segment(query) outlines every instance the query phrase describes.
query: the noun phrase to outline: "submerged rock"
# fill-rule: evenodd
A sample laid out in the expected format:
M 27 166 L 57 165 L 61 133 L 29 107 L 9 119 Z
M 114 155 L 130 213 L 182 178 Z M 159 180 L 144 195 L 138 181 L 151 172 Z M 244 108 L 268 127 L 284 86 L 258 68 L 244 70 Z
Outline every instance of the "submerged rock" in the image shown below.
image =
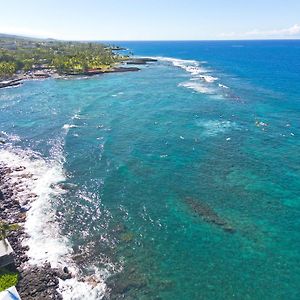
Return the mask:
M 121 239 L 122 241 L 127 242 L 131 242 L 134 238 L 134 234 L 131 232 L 127 232 L 123 234 L 122 233 Z
M 228 222 L 217 214 L 209 205 L 198 200 L 196 200 L 190 197 L 186 197 L 184 201 L 194 213 L 202 218 L 205 222 L 214 224 L 220 227 L 225 231 L 233 233 L 235 230 Z
M 117 224 L 113 229 L 113 232 L 120 233 L 125 233 L 127 229 L 125 225 L 121 223 Z
M 136 67 L 115 67 L 111 69 L 110 69 L 104 72 L 107 73 L 118 73 L 129 72 L 133 72 L 140 71 L 140 69 Z
M 131 65 L 144 65 L 148 63 L 149 62 L 157 62 L 157 59 L 149 58 L 136 58 L 126 61 L 126 64 Z
M 110 291 L 110 299 L 119 299 L 119 297 L 126 298 L 125 294 L 126 294 L 132 290 L 139 290 L 144 288 L 147 286 L 147 282 L 142 278 L 137 276 L 137 274 L 129 274 L 125 273 L 119 274 L 110 278 L 107 282 L 107 285 Z

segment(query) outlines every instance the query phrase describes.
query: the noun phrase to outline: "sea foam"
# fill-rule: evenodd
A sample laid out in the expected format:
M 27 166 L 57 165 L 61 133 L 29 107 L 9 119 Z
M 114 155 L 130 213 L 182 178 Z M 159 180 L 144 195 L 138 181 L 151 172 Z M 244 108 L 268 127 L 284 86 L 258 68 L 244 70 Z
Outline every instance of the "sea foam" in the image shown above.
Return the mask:
M 89 299 L 94 300 L 103 298 L 107 291 L 107 287 L 106 286 L 105 281 L 110 274 L 109 272 L 105 270 L 100 271 L 95 266 L 94 271 L 95 275 L 86 280 L 90 283 L 79 281 L 75 278 L 68 279 L 64 281 L 59 279 L 59 287 L 58 291 L 63 295 L 63 300 L 78 300 Z
M 184 82 L 179 84 L 179 86 L 185 87 L 193 90 L 199 93 L 210 94 L 216 94 L 218 89 L 221 86 L 219 85 L 216 86 L 212 84 L 219 79 L 212 75 L 208 69 L 202 66 L 201 62 L 194 60 L 189 60 L 179 59 L 167 57 L 153 57 L 156 59 L 163 62 L 171 63 L 173 66 L 178 67 L 186 71 L 191 76 L 188 82 Z
M 26 179 L 22 184 L 24 192 L 29 191 L 35 195 L 35 200 L 30 203 L 30 209 L 27 213 L 27 216 L 24 228 L 30 237 L 23 243 L 30 247 L 27 253 L 30 259 L 29 264 L 42 264 L 47 261 L 51 263 L 52 266 L 56 267 L 64 263 L 63 258 L 71 252 L 67 246 L 66 241 L 63 237 L 59 235 L 51 205 L 50 199 L 63 191 L 54 187 L 57 183 L 63 181 L 65 177 L 61 163 L 54 161 L 47 161 L 42 159 L 40 155 L 29 150 L 13 149 L 6 148 L 0 150 L 0 161 L 10 168 L 15 169 L 21 166 L 24 167 L 24 171 L 13 172 L 12 176 L 17 182 L 24 174 Z M 19 201 L 22 203 L 22 199 Z
M 20 141 L 20 137 L 17 135 L 13 134 L 9 134 L 4 131 L 0 131 L 0 138 L 10 141 L 14 142 L 16 141 Z
M 240 129 L 238 125 L 234 122 L 233 122 L 226 120 L 206 120 L 208 121 L 201 120 L 200 122 L 200 120 L 196 122 L 197 126 L 204 128 L 203 129 L 203 136 L 215 136 L 221 133 L 225 133 L 231 130 L 236 130 Z
M 189 81 L 180 83 L 178 86 L 187 87 L 185 88 L 191 89 L 199 93 L 212 95 L 213 94 L 217 94 L 222 93 L 221 89 L 228 89 L 228 87 L 220 83 L 216 85 L 214 83 L 220 79 L 212 75 L 209 69 L 203 67 L 204 62 L 200 62 L 195 60 L 181 59 L 174 58 L 170 57 L 163 57 L 160 56 L 156 57 L 152 57 L 160 61 L 170 63 L 174 66 L 182 69 L 186 71 L 191 76 Z
M 199 93 L 210 94 L 214 94 L 214 90 L 208 87 L 203 85 L 201 82 L 189 81 L 188 82 L 184 82 L 179 84 L 178 86 L 182 86 L 195 91 Z
M 64 299 L 87 299 L 86 297 L 91 300 L 100 299 L 104 296 L 106 289 L 106 285 L 104 281 L 110 274 L 108 270 L 98 270 L 95 268 L 95 279 L 89 282 L 89 278 L 84 281 L 81 278 L 79 269 L 72 259 L 73 251 L 69 240 L 60 233 L 60 229 L 56 219 L 55 210 L 55 198 L 63 195 L 66 191 L 59 187 L 59 183 L 65 181 L 66 175 L 63 167 L 64 159 L 61 145 L 54 145 L 51 151 L 51 158 L 45 159 L 38 153 L 30 150 L 23 150 L 18 148 L 14 148 L 9 144 L 0 149 L 0 164 L 9 168 L 13 171 L 7 183 L 13 185 L 17 184 L 18 192 L 15 197 L 23 207 L 27 209 L 26 221 L 24 225 L 24 230 L 28 234 L 28 238 L 22 242 L 24 246 L 29 246 L 27 253 L 29 260 L 26 264 L 42 266 L 44 263 L 48 262 L 54 267 L 62 268 L 66 265 L 74 277 L 65 281 L 59 280 L 59 289 Z
M 76 128 L 79 126 L 72 124 L 64 124 L 63 129 L 66 129 L 67 130 L 71 128 Z
M 194 76 L 197 75 L 205 73 L 209 72 L 208 71 L 208 70 L 200 66 L 200 62 L 199 62 L 195 60 L 189 60 L 179 59 L 167 57 L 154 57 L 154 58 L 159 60 L 160 61 L 168 62 L 173 64 L 176 67 L 182 68 L 183 69 L 189 73 Z

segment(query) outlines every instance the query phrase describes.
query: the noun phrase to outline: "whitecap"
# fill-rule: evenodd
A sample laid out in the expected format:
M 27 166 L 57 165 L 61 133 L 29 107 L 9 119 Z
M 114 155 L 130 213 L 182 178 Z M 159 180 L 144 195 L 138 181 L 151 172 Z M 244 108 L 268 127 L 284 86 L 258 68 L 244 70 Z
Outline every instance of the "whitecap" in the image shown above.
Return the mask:
M 209 71 L 201 67 L 199 62 L 195 60 L 187 60 L 174 58 L 166 57 L 154 57 L 154 58 L 159 60 L 160 61 L 168 62 L 173 64 L 176 67 L 182 68 L 193 76 L 208 72 Z
M 98 281 L 97 284 L 94 288 L 92 285 L 79 281 L 73 278 L 64 281 L 63 280 L 59 280 L 59 286 L 58 290 L 62 295 L 64 300 L 77 300 L 88 299 L 92 300 L 101 299 L 103 298 L 106 292 L 106 285 L 104 281 L 100 285 Z
M 62 126 L 64 127 L 62 128 L 67 130 L 71 128 L 76 128 L 79 126 L 72 124 L 65 124 Z
M 218 78 L 210 74 L 208 69 L 202 67 L 200 62 L 195 60 L 188 60 L 166 57 L 153 57 L 159 61 L 172 63 L 173 65 L 182 69 L 189 73 L 191 75 L 190 82 L 183 82 L 178 85 L 191 89 L 197 92 L 207 94 L 216 94 L 216 88 L 218 87 L 212 84 L 219 79 Z M 200 83 L 195 81 L 203 81 Z
M 219 83 L 218 86 L 221 88 L 228 89 L 230 88 L 225 85 Z
M 179 84 L 179 86 L 188 88 L 200 93 L 207 94 L 214 94 L 215 92 L 214 90 L 206 86 L 205 86 L 200 82 L 192 81 L 188 81 L 190 82 L 184 82 Z
M 201 120 L 196 122 L 197 126 L 204 128 L 202 134 L 205 136 L 215 136 L 221 133 L 225 133 L 233 129 L 237 130 L 239 127 L 235 122 L 231 122 L 227 120 L 219 121 L 221 120 L 211 120 L 205 121 Z
M 212 83 L 217 80 L 219 79 L 216 77 L 215 77 L 208 75 L 202 75 L 200 76 L 199 77 L 199 78 L 208 83 Z
M 13 142 L 17 141 L 21 141 L 21 139 L 18 135 L 14 134 L 9 134 L 4 131 L 0 131 L 0 137 L 3 137 L 10 141 L 14 141 Z
M 72 118 L 73 119 L 81 119 L 81 116 L 79 114 L 75 114 Z
M 106 269 L 100 270 L 94 266 L 91 271 L 93 271 L 94 275 L 86 277 L 85 280 L 86 282 L 76 280 L 75 278 L 68 279 L 64 281 L 59 279 L 59 286 L 58 290 L 63 296 L 63 300 L 76 300 L 89 299 L 91 300 L 102 299 L 107 291 L 107 286 L 105 280 L 110 276 L 110 272 Z

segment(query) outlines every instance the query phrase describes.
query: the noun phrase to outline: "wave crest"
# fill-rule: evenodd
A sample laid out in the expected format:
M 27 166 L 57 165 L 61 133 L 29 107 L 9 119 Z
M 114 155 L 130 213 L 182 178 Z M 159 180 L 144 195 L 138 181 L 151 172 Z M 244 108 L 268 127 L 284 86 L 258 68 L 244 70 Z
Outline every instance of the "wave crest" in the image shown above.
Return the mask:
M 194 60 L 187 60 L 168 57 L 153 57 L 156 59 L 163 62 L 171 63 L 173 66 L 178 67 L 184 70 L 192 76 L 188 82 L 184 82 L 178 85 L 191 89 L 197 92 L 207 94 L 217 94 L 220 87 L 224 86 L 220 84 L 215 86 L 213 82 L 218 81 L 218 78 L 212 75 L 208 69 L 203 67 L 201 62 Z

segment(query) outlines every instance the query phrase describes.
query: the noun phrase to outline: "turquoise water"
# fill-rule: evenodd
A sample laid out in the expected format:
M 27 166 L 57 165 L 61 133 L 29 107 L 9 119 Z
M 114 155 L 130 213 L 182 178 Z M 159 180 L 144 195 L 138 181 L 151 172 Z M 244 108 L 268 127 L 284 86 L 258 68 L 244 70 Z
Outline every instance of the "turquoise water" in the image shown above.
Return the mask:
M 118 43 L 132 49 L 135 54 L 160 57 L 159 61 L 142 67 L 142 71 L 124 74 L 111 74 L 87 79 L 28 81 L 20 87 L 0 91 L 0 129 L 6 142 L 0 153 L 4 151 L 33 153 L 46 162 L 59 163 L 66 178 L 62 184 L 65 191 L 47 198 L 61 236 L 65 236 L 80 277 L 106 270 L 112 275 L 111 280 L 124 287 L 120 292 L 128 299 L 300 299 L 300 257 L 300 158 L 299 154 L 300 70 L 300 41 L 240 42 L 136 42 Z M 215 215 L 235 231 L 228 231 L 213 221 Z

